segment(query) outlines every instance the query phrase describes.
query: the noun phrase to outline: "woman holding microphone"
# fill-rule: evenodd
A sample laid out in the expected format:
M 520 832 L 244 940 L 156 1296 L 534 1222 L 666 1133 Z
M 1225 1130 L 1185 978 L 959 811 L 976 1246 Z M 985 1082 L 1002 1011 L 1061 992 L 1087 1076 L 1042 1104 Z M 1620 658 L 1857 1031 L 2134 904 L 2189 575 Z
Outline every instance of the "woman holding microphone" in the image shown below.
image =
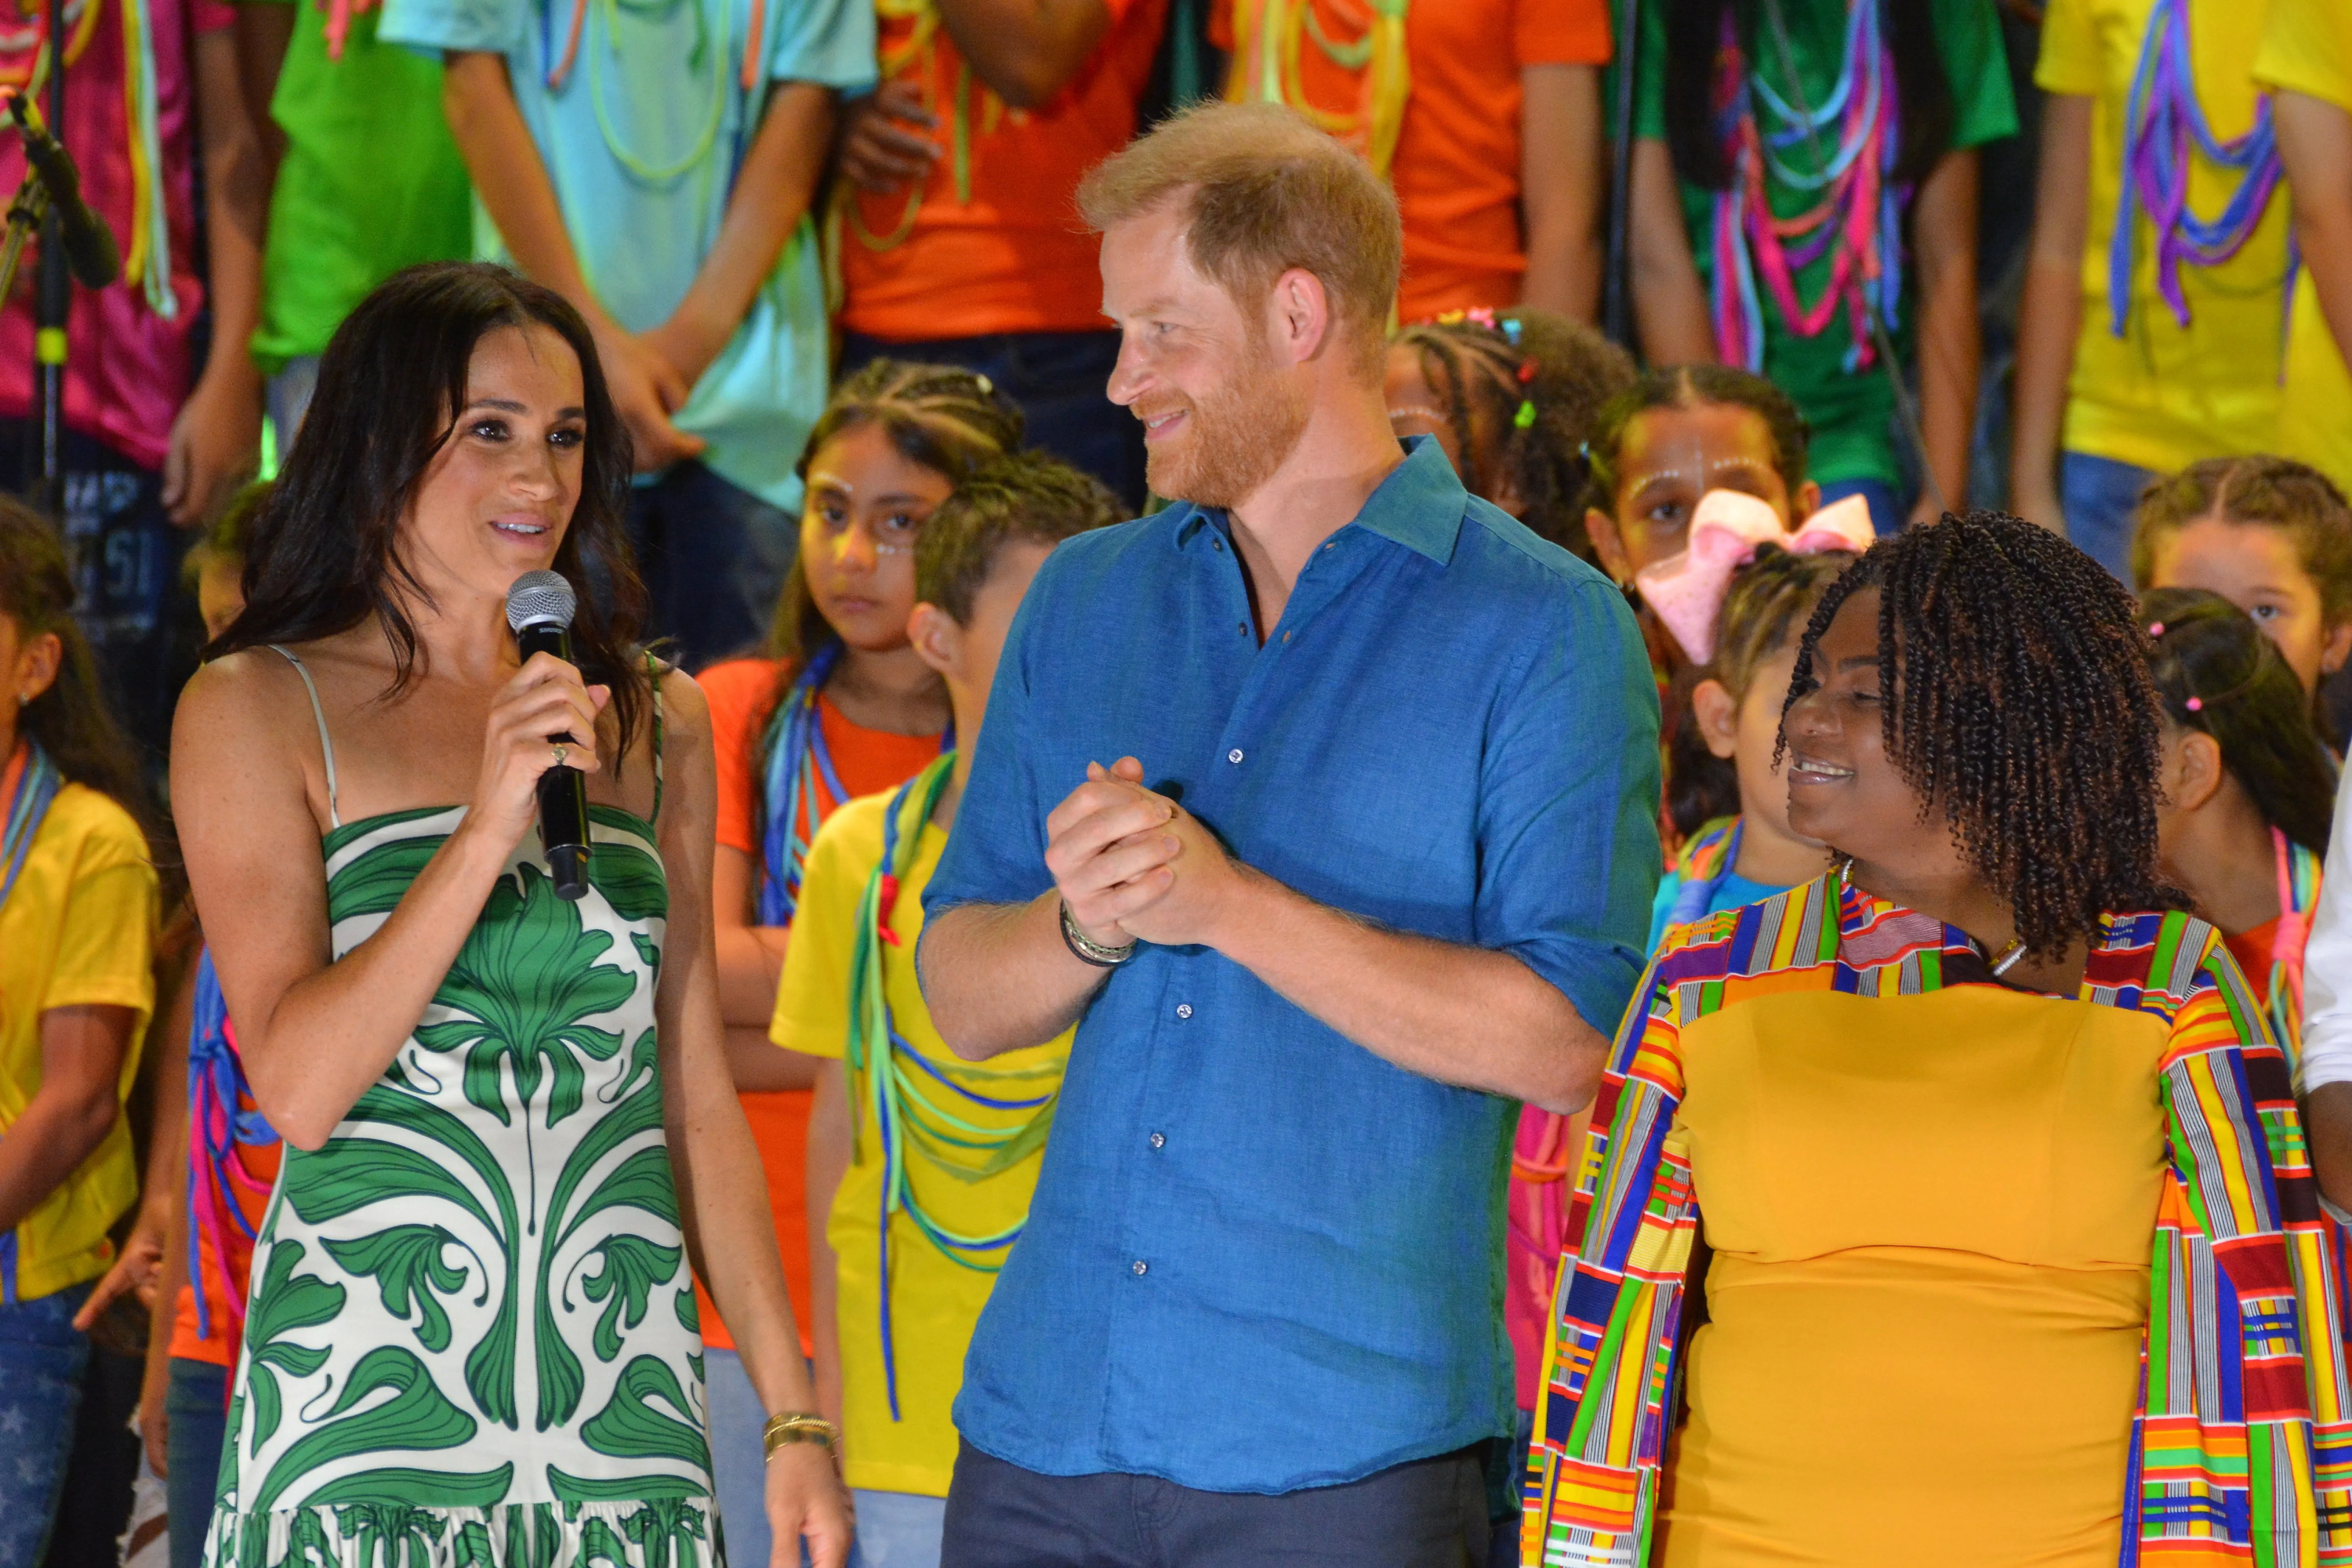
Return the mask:
M 327 349 L 310 416 L 252 540 L 246 607 L 182 700 L 173 786 L 192 882 L 257 1102 L 289 1148 L 259 1241 L 208 1563 L 261 1568 L 314 1557 L 523 1562 L 719 1564 L 692 1278 L 704 1273 L 772 1416 L 766 1496 L 779 1563 L 839 1568 L 850 1540 L 846 1509 L 801 1357 L 752 1146 L 723 1060 L 709 917 L 714 785 L 708 715 L 693 683 L 633 647 L 642 598 L 620 531 L 630 458 L 584 323 L 558 296 L 494 267 L 448 262 L 400 273 L 355 310 Z M 535 784 L 559 763 L 586 773 L 592 847 L 584 897 L 559 898 L 537 835 Z M 520 662 L 504 612 L 515 579 L 538 569 L 562 574 L 579 595 L 572 665 L 542 653 Z

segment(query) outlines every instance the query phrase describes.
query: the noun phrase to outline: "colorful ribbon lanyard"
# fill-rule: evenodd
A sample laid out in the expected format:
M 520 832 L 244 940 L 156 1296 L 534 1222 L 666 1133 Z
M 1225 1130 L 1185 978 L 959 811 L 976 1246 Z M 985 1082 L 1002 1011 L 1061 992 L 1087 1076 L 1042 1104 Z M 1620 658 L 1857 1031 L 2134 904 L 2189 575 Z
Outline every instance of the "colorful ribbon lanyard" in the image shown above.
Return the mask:
M 875 0 L 877 14 L 883 23 L 904 21 L 910 25 L 908 37 L 898 45 L 881 51 L 877 74 L 882 81 L 897 80 L 910 66 L 916 68 L 927 109 L 938 114 L 938 40 L 941 21 L 934 0 Z M 972 199 L 972 74 L 969 62 L 959 58 L 949 114 L 950 167 L 958 205 L 969 207 Z M 866 225 L 856 193 L 843 182 L 839 209 L 847 211 L 850 229 L 868 250 L 886 251 L 904 242 L 913 232 L 925 195 L 928 179 L 909 180 L 908 195 L 897 225 L 886 234 L 876 234 Z M 992 134 L 1010 111 L 1001 97 L 982 83 L 980 135 Z
M 812 656 L 780 701 L 762 736 L 764 825 L 758 912 L 760 925 L 774 927 L 789 926 L 795 912 L 807 855 L 818 829 L 832 809 L 849 798 L 824 736 L 820 694 L 843 657 L 843 646 L 835 640 Z M 940 742 L 943 755 L 953 751 L 952 724 Z
M 1748 65 L 1730 7 L 1725 10 L 1714 95 L 1717 121 L 1733 178 L 1712 202 L 1713 322 L 1720 359 L 1761 373 L 1764 363 L 1765 334 L 1758 274 L 1787 331 L 1801 337 L 1819 336 L 1843 306 L 1853 337 L 1843 363 L 1849 372 L 1873 364 L 1872 312 L 1892 331 L 1898 321 L 1903 285 L 1899 242 L 1901 212 L 1911 192 L 1888 181 L 1900 150 L 1900 112 L 1892 54 L 1884 42 L 1878 0 L 1853 0 L 1849 11 L 1840 77 L 1825 100 L 1809 114 L 1791 105 Z M 1775 216 L 1768 195 L 1774 182 L 1796 191 L 1822 193 L 1814 205 L 1790 217 Z M 1798 298 L 1795 274 L 1830 253 L 1831 275 L 1820 297 L 1808 306 Z M 1817 145 L 1832 131 L 1836 139 L 1822 169 L 1801 170 L 1789 161 L 1788 151 L 1800 144 Z M 1759 102 L 1777 128 L 1768 132 L 1759 128 Z
M 187 1071 L 189 1137 L 187 1269 L 194 1298 L 198 1336 L 210 1341 L 212 1331 L 199 1242 L 209 1242 L 217 1272 L 219 1291 L 233 1321 L 232 1345 L 242 1341 L 246 1291 L 231 1272 L 229 1255 L 237 1237 L 248 1249 L 258 1235 L 246 1216 L 241 1197 L 266 1197 L 270 1184 L 253 1176 L 234 1155 L 236 1147 L 274 1145 L 279 1139 L 259 1110 L 240 1109 L 250 1095 L 208 946 L 201 954 L 195 975 Z
M 2274 827 L 2272 831 L 2281 914 L 2273 943 L 2265 1009 L 2276 1042 L 2286 1055 L 2291 1071 L 2298 1067 L 2305 953 L 2320 884 L 2322 866 L 2320 858 Z
M 795 911 L 807 854 L 815 834 L 830 809 L 848 798 L 824 739 L 819 706 L 820 692 L 842 658 L 842 645 L 835 641 L 810 658 L 779 702 L 762 741 L 766 765 L 763 794 L 766 815 L 758 912 L 761 926 L 789 926 Z
M 1735 818 L 1728 827 L 1694 844 L 1685 862 L 1685 868 L 1669 911 L 1668 926 L 1685 925 L 1706 916 L 1719 888 L 1735 869 L 1744 832 L 1744 818 Z
M 1382 179 L 1389 174 L 1412 87 L 1406 30 L 1410 0 L 1369 0 L 1370 15 L 1359 37 L 1344 43 L 1333 40 L 1324 28 L 1314 0 L 1244 0 L 1234 7 L 1235 45 L 1227 96 L 1232 100 L 1286 103 L 1332 135 L 1358 148 Z M 1300 68 L 1303 46 L 1309 39 L 1332 65 L 1360 76 L 1360 102 L 1352 112 L 1331 112 L 1308 100 Z
M 949 752 L 898 789 L 887 810 L 882 854 L 858 905 L 849 990 L 849 1025 L 845 1052 L 852 1103 L 870 1107 L 879 1140 L 883 1175 L 878 1216 L 879 1334 L 892 1420 L 899 1419 L 891 1300 L 891 1216 L 903 1215 L 940 1256 L 964 1268 L 993 1275 L 1024 1228 L 1026 1217 L 991 1236 L 963 1235 L 942 1223 L 921 1203 L 909 1176 L 908 1155 L 958 1182 L 971 1185 L 998 1175 L 1043 1146 L 1050 1129 L 1063 1064 L 1060 1060 L 1027 1068 L 992 1070 L 958 1063 L 956 1076 L 916 1049 L 895 1026 L 887 993 L 885 948 L 901 945 L 890 924 L 902 880 L 916 858 L 921 834 L 952 774 L 954 752 Z M 991 1126 L 959 1113 L 975 1109 L 1004 1114 L 1029 1113 L 1016 1123 Z M 943 1103 L 933 1096 L 943 1088 L 953 1098 Z M 1012 1095 L 983 1093 L 974 1083 Z M 1043 1094 L 1021 1094 L 1043 1085 Z
M 13 771 L 17 780 L 9 798 L 4 826 L 0 826 L 0 908 L 5 908 L 51 805 L 62 785 L 62 777 L 46 750 L 28 736 L 21 740 L 9 767 L 0 771 L 0 778 Z M 16 1305 L 17 1237 L 15 1229 L 0 1234 L 0 1305 Z
M 2131 300 L 2137 236 L 2136 212 L 2143 206 L 2155 234 L 2158 289 L 2179 326 L 2191 320 L 2179 273 L 2183 262 L 2210 268 L 2234 258 L 2262 224 L 2283 175 L 2270 97 L 2261 97 L 2252 129 L 2226 142 L 2215 135 L 2198 98 L 2192 64 L 2189 0 L 2157 0 L 2148 19 L 2126 104 L 2123 175 L 2109 251 L 2108 287 L 2111 333 L 2125 336 Z M 2240 175 L 2220 216 L 2209 222 L 2189 210 L 2191 158 L 2200 153 L 2211 163 Z M 2291 297 L 2294 263 L 2289 259 L 2287 293 Z
M 684 153 L 666 163 L 646 157 L 627 143 L 614 125 L 606 100 L 605 76 L 593 54 L 585 68 L 594 115 L 606 149 L 635 178 L 649 184 L 665 184 L 703 163 L 715 145 L 731 87 L 738 84 L 748 96 L 761 83 L 766 29 L 765 0 L 753 0 L 740 69 L 731 82 L 722 22 L 719 41 L 714 41 L 703 0 L 600 0 L 608 50 L 616 60 L 624 54 L 620 36 L 623 14 L 646 16 L 657 26 L 667 22 L 681 5 L 691 5 L 696 24 L 695 40 L 686 57 L 689 68 L 709 60 L 712 79 L 709 104 L 692 142 Z M 550 95 L 561 92 L 578 61 L 591 0 L 572 0 L 565 40 L 559 56 L 552 37 L 555 0 L 550 0 L 541 16 L 541 59 L 546 62 L 545 85 Z M 740 166 L 744 141 L 754 127 L 746 123 L 732 163 Z M 728 0 L 719 0 L 724 18 Z

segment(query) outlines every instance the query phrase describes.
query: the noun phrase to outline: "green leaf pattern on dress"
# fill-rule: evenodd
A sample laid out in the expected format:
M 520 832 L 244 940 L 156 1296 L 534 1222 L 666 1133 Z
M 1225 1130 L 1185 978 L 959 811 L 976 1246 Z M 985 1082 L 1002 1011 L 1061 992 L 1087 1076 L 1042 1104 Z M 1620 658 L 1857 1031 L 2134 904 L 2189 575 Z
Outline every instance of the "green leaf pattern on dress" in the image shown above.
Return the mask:
M 588 896 L 574 904 L 558 898 L 527 837 L 396 1060 L 319 1151 L 289 1150 L 261 1237 L 207 1562 L 215 1568 L 716 1568 L 721 1559 L 711 1506 L 698 1336 L 665 1134 L 654 998 L 669 895 L 650 829 L 634 816 L 597 807 Z M 327 839 L 330 919 L 339 958 L 377 930 L 463 812 L 422 810 L 348 825 Z

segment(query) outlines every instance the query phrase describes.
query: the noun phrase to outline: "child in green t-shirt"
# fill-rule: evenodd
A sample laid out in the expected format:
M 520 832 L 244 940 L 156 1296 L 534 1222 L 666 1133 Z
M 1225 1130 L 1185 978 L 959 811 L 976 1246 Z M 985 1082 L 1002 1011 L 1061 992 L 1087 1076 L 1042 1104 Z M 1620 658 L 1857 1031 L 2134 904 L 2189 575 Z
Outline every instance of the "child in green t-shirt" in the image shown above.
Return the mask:
M 1993 0 L 1691 0 L 1644 8 L 1633 172 L 1633 283 L 1644 356 L 1658 364 L 1718 361 L 1765 375 L 1790 394 L 1812 428 L 1812 467 L 1825 502 L 1862 494 L 1881 534 L 1945 507 L 1965 507 L 1980 350 L 1976 271 L 1979 146 L 2016 132 L 2013 100 Z M 1926 483 L 1916 501 L 1906 492 L 1920 479 L 1905 463 L 1888 353 L 1916 386 Z
M 1071 1037 L 997 1057 L 984 1067 L 958 1060 L 930 1025 L 914 965 L 925 887 L 943 851 L 966 781 L 1000 655 L 1027 585 L 1058 541 L 1118 520 L 1118 503 L 1097 481 L 1034 452 L 995 460 L 967 480 L 926 520 L 915 543 L 918 603 L 908 626 L 913 647 L 947 683 L 959 745 L 896 792 L 850 801 L 824 823 L 809 852 L 771 1036 L 778 1045 L 822 1058 L 810 1117 L 807 1190 L 816 1381 L 824 1414 L 842 1424 L 844 1475 L 856 1494 L 860 1562 L 936 1562 L 958 1439 L 950 1415 L 967 1346 L 992 1285 L 1024 1221 Z

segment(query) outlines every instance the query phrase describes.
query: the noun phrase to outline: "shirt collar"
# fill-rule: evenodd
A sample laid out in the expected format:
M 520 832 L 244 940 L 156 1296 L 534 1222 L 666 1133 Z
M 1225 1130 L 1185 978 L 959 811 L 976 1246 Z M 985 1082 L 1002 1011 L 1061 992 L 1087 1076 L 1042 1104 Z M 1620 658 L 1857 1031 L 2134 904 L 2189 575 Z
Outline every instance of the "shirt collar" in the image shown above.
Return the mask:
M 1443 566 L 1450 562 L 1466 510 L 1468 495 L 1435 437 L 1423 435 L 1404 439 L 1405 460 L 1382 479 L 1352 523 L 1410 549 Z M 1188 505 L 1188 510 L 1177 521 L 1173 539 L 1178 549 L 1185 548 L 1204 527 L 1213 526 L 1220 534 L 1230 534 L 1230 521 L 1222 510 Z

